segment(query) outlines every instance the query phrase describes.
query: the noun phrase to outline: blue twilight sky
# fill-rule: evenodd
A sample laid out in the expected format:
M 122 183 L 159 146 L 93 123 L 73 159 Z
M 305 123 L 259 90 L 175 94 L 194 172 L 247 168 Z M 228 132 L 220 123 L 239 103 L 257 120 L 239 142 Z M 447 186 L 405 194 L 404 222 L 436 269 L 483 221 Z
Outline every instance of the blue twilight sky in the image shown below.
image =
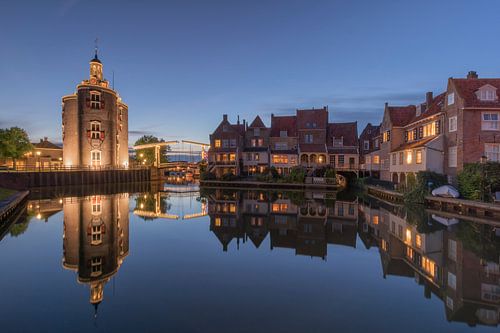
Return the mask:
M 251 0 L 107 1 L 52 0 L 14 1 L 0 0 L 0 75 L 2 79 L 0 94 L 0 127 L 17 125 L 26 128 L 33 140 L 46 136 L 56 142 L 61 142 L 61 96 L 73 92 L 77 83 L 88 76 L 88 62 L 93 55 L 94 39 L 99 38 L 100 57 L 104 65 L 105 75 L 110 81 L 114 70 L 116 88 L 129 107 L 130 142 L 146 132 L 161 137 L 207 141 L 209 134 L 226 112 L 234 122 L 237 116 L 250 120 L 257 114 L 261 114 L 266 124 L 270 124 L 270 114 L 292 114 L 296 108 L 329 106 L 331 121 L 358 121 L 360 129 L 368 122 L 380 122 L 384 102 L 404 105 L 423 101 L 426 90 L 437 92 L 445 89 L 448 76 L 462 77 L 470 70 L 477 70 L 480 76 L 500 77 L 500 0 L 417 0 L 302 0 Z

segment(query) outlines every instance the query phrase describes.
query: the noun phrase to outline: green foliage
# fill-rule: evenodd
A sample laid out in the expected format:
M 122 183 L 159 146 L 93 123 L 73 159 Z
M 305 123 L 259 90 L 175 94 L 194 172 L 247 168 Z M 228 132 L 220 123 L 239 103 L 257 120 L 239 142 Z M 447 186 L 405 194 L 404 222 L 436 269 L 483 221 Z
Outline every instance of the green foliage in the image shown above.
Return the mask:
M 221 178 L 221 180 L 226 181 L 232 181 L 237 180 L 240 178 L 238 177 L 231 172 L 229 172 L 224 174 L 223 174 Z
M 165 213 L 171 208 L 171 204 L 167 201 L 168 197 L 164 196 L 158 197 L 161 193 L 145 193 L 138 195 L 135 199 L 135 204 L 136 202 L 135 210 L 140 210 L 150 212 L 156 212 L 157 204 L 159 203 L 160 212 Z M 154 220 L 155 218 L 150 217 L 140 216 L 143 220 Z
M 419 171 L 416 178 L 412 175 L 407 175 L 408 183 L 404 191 L 404 201 L 408 203 L 423 203 L 425 196 L 429 195 L 432 190 L 443 185 L 447 184 L 446 176 L 434 172 L 426 171 Z
M 215 180 L 216 178 L 216 177 L 215 173 L 211 172 L 205 170 L 200 172 L 200 179 L 203 180 Z
M 327 178 L 336 178 L 336 170 L 333 168 L 328 167 L 325 172 L 325 173 L 324 177 Z
M 264 172 L 256 175 L 256 179 L 261 182 L 274 182 L 281 181 L 280 175 L 275 167 L 270 167 L 272 168 L 266 168 Z
M 290 170 L 290 172 L 287 176 L 283 177 L 285 183 L 303 183 L 305 182 L 306 172 L 305 168 L 304 168 L 300 166 L 296 166 Z
M 485 201 L 491 201 L 491 192 L 500 189 L 500 163 L 489 162 L 484 164 L 478 163 L 472 163 L 464 165 L 464 169 L 459 173 L 457 178 L 458 182 L 458 188 L 461 195 L 463 197 L 470 200 Z
M 25 130 L 18 127 L 12 127 L 7 129 L 0 129 L 0 157 L 5 158 L 12 158 L 15 167 L 17 159 L 21 158 L 25 154 L 33 149 L 33 147 L 29 140 L 28 135 Z
M 145 165 L 152 165 L 156 159 L 154 146 L 153 148 L 141 149 L 136 151 L 136 158 L 137 162 L 141 163 L 145 160 Z M 144 135 L 135 142 L 134 146 L 155 143 L 165 142 L 165 139 L 160 139 L 154 136 L 150 135 Z M 165 151 L 171 150 L 169 146 L 161 147 L 160 154 L 160 162 L 163 163 L 168 162 L 168 159 L 165 153 Z
M 23 234 L 27 231 L 29 224 L 30 220 L 28 218 L 25 222 L 19 223 L 14 224 L 9 230 L 10 235 L 13 237 L 17 237 Z

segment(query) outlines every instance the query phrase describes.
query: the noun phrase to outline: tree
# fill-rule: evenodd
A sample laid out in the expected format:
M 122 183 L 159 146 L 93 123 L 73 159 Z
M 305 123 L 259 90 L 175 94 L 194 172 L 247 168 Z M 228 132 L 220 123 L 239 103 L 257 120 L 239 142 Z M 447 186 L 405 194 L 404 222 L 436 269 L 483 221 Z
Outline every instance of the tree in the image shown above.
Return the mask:
M 141 149 L 136 151 L 136 160 L 140 163 L 151 165 L 155 162 L 155 148 L 154 148 Z M 158 139 L 157 137 L 150 135 L 144 135 L 136 141 L 134 145 L 142 145 L 147 144 L 164 142 L 164 139 Z M 160 152 L 160 163 L 168 162 L 167 156 L 165 155 L 165 151 L 167 151 L 171 148 L 168 146 L 162 146 Z
M 25 130 L 18 127 L 12 127 L 7 129 L 0 129 L 0 157 L 5 158 L 11 158 L 13 161 L 13 165 L 15 169 L 16 165 L 16 160 L 23 157 L 26 153 L 32 150 L 33 148 L 32 144 L 30 143 L 28 135 Z

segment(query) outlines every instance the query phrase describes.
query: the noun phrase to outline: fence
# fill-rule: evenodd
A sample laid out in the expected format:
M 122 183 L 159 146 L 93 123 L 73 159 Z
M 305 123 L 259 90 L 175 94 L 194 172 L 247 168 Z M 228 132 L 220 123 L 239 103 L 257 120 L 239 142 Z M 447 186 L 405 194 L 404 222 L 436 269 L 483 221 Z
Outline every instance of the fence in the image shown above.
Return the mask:
M 31 165 L 19 165 L 15 167 L 5 167 L 7 166 L 0 167 L 0 172 L 14 173 L 17 172 L 55 172 L 78 171 L 99 171 L 122 170 L 142 170 L 151 168 L 149 166 L 141 165 L 127 166 L 129 167 L 121 166 L 63 166 L 53 165 L 45 166 L 41 165 L 37 166 Z

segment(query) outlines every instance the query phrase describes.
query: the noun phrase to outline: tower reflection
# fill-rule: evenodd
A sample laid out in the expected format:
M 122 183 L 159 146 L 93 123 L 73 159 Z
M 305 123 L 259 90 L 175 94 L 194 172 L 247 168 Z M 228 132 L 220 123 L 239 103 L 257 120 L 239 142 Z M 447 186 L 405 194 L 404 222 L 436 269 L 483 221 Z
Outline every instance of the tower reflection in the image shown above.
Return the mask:
M 88 285 L 90 290 L 90 303 L 94 305 L 96 312 L 98 305 L 104 300 L 104 287 L 117 272 L 129 252 L 129 194 L 117 194 L 113 195 L 96 195 L 79 198 L 63 198 L 64 223 L 63 240 L 63 267 L 75 271 L 78 277 L 78 282 Z

